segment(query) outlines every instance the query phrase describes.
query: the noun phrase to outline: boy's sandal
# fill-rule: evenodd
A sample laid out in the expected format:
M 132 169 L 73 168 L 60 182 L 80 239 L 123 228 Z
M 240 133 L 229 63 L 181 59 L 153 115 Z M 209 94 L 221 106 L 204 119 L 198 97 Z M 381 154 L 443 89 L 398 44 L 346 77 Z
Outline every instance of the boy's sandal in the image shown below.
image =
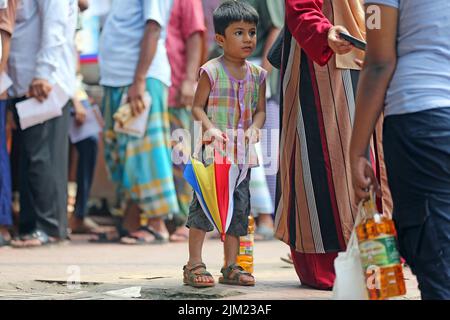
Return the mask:
M 220 270 L 223 275 L 224 276 L 219 278 L 219 283 L 224 284 L 232 285 L 247 286 L 254 286 L 255 282 L 254 278 L 252 274 L 247 272 L 240 266 L 236 264 L 233 264 L 229 266 L 225 268 L 225 267 Z M 241 279 L 243 275 L 252 277 L 254 279 L 251 281 L 244 281 Z
M 203 263 L 199 263 L 191 266 L 185 265 L 183 268 L 183 280 L 184 284 L 197 288 L 211 287 L 215 286 L 214 279 L 212 275 L 206 269 L 206 265 Z M 196 281 L 198 277 L 209 277 L 213 282 L 208 282 Z

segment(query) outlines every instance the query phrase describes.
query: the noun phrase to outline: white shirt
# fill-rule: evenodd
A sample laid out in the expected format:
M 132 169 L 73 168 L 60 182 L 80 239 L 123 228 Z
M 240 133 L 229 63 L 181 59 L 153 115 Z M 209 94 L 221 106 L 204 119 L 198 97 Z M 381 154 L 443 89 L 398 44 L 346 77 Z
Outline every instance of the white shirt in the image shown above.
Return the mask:
M 128 86 L 132 84 L 139 60 L 141 42 L 144 34 L 146 23 L 150 20 L 157 22 L 161 28 L 161 32 L 156 53 L 146 76 L 151 77 L 159 80 L 169 87 L 170 85 L 171 71 L 168 59 L 165 45 L 166 31 L 172 5 L 172 0 L 115 0 L 112 5 L 112 9 L 107 19 L 101 36 L 99 57 L 100 67 L 101 84 L 105 86 L 118 87 Z
M 33 78 L 45 79 L 52 84 L 58 84 L 70 97 L 74 96 L 76 76 L 76 54 L 74 42 L 78 10 L 77 0 L 19 0 L 16 16 L 16 24 L 11 43 L 11 48 L 8 66 L 9 74 L 14 83 L 10 91 L 10 95 L 16 97 L 23 97 L 28 91 Z

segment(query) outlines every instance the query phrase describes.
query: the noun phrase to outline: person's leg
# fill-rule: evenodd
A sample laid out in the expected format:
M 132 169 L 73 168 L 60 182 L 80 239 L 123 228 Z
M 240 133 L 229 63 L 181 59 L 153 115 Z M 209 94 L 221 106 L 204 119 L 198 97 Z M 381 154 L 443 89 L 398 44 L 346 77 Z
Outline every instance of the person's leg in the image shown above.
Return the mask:
M 20 142 L 20 179 L 19 183 L 20 199 L 19 232 L 22 235 L 32 234 L 37 228 L 42 228 L 41 230 L 54 237 L 57 236 L 58 222 L 53 216 L 53 211 L 55 210 L 54 197 L 56 190 L 52 171 L 49 132 L 50 134 L 49 123 L 51 120 L 42 124 L 36 125 L 25 130 L 18 129 Z M 19 119 L 16 111 L 14 108 L 14 116 L 17 124 L 19 124 Z M 41 226 L 37 224 L 39 217 L 42 221 Z M 14 103 L 19 102 L 24 99 L 16 99 Z M 35 243 L 39 246 L 39 240 Z
M 244 271 L 241 267 L 236 264 L 237 257 L 239 252 L 240 236 L 245 236 L 248 232 L 250 209 L 250 178 L 251 174 L 249 170 L 246 178 L 239 184 L 234 193 L 234 205 L 233 216 L 224 241 L 224 265 L 221 271 L 223 277 L 219 279 L 220 282 L 225 284 L 248 285 L 254 285 L 255 278 L 250 274 Z
M 189 254 L 188 265 L 192 265 L 196 264 L 201 263 L 203 262 L 202 257 L 202 250 L 204 241 L 206 234 L 207 233 L 203 230 L 195 228 L 190 228 L 189 231 Z
M 254 146 L 258 155 L 258 159 L 260 166 L 252 169 L 250 181 L 251 207 L 251 211 L 256 220 L 255 241 L 263 240 L 272 240 L 274 232 L 274 225 L 272 217 L 272 213 L 274 212 L 273 202 L 272 202 L 263 166 L 264 160 L 262 152 L 262 144 L 260 142 Z
M 63 240 L 67 239 L 68 233 L 67 204 L 68 169 L 69 143 L 68 129 L 70 117 L 70 105 L 68 102 L 62 109 L 63 115 L 48 121 L 49 129 L 48 140 L 51 157 L 51 174 L 52 180 L 55 186 L 55 194 L 46 194 L 54 204 L 54 208 L 50 218 L 56 222 L 56 228 L 49 229 L 48 233 L 59 240 Z M 38 214 L 37 226 L 45 231 L 48 217 L 40 217 Z
M 423 299 L 450 299 L 450 121 L 450 108 L 445 108 L 398 116 L 390 116 L 385 119 L 383 139 L 388 177 L 394 203 L 393 219 L 397 228 L 400 252 L 417 278 Z
M 92 136 L 76 144 L 76 147 L 78 151 L 77 185 L 77 195 L 75 209 L 75 216 L 80 219 L 85 219 L 87 212 L 87 204 L 93 180 L 95 170 L 98 148 L 98 136 Z
M 189 229 L 189 254 L 188 261 L 184 269 L 184 282 L 186 283 L 191 282 L 191 285 L 200 283 L 214 285 L 214 278 L 207 271 L 202 259 L 202 252 L 203 244 L 205 239 L 206 233 L 212 231 L 213 227 L 203 211 L 196 196 L 194 194 L 189 209 L 189 213 L 186 225 Z
M 78 153 L 77 180 L 77 188 L 75 208 L 74 215 L 71 220 L 70 224 L 72 231 L 77 230 L 87 232 L 95 232 L 99 226 L 89 219 L 86 219 L 87 209 L 87 205 L 93 180 L 95 170 L 98 148 L 98 136 L 93 136 L 79 142 L 75 145 L 77 149 Z
M 180 221 L 182 223 L 175 226 L 175 230 L 170 237 L 170 241 L 175 242 L 183 242 L 188 240 L 189 231 L 184 225 L 188 215 L 189 206 L 192 196 L 192 188 L 186 181 L 183 176 L 184 166 L 183 157 L 190 155 L 191 141 L 178 141 L 173 143 L 172 157 L 173 163 L 173 173 L 176 192 L 180 211 L 173 220 L 176 222 Z M 176 130 L 182 130 L 186 133 L 191 134 L 191 121 L 192 117 L 189 111 L 184 107 L 169 107 L 170 125 L 171 133 L 177 137 L 182 133 L 177 134 Z
M 8 153 L 6 147 L 6 101 L 0 99 L 0 247 L 5 243 L 8 243 L 10 239 L 10 235 L 7 228 L 12 225 L 12 210 L 11 212 L 12 203 L 11 182 L 9 160 Z
M 163 219 L 177 213 L 179 209 L 173 176 L 170 146 L 170 128 L 167 101 L 168 88 L 159 80 L 148 78 L 146 88 L 152 98 L 152 105 L 150 111 L 147 130 L 143 138 L 128 137 L 124 154 L 124 163 L 122 185 L 129 195 L 132 201 L 136 202 L 142 211 L 142 215 L 149 220 L 148 227 L 154 231 L 154 236 L 164 242 L 168 241 L 168 232 Z
M 225 238 L 224 245 L 224 261 L 225 265 L 223 266 L 227 267 L 235 263 L 239 252 L 239 247 L 240 241 L 238 236 L 227 235 Z

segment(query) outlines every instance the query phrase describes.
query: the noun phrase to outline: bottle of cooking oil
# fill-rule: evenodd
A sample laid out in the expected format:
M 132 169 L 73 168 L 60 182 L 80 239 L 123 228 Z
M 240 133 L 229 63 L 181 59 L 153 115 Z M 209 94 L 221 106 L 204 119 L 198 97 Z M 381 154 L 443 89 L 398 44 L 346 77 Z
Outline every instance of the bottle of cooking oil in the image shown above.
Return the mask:
M 246 271 L 253 274 L 253 254 L 254 242 L 255 220 L 251 215 L 247 218 L 249 219 L 248 230 L 248 234 L 245 236 L 241 236 L 240 239 L 239 254 L 238 254 L 236 263 L 242 267 Z
M 356 228 L 362 265 L 363 269 L 365 273 L 366 283 L 370 300 L 380 300 L 392 297 L 404 295 L 406 292 L 402 266 L 399 253 L 397 249 L 396 232 L 394 224 L 392 220 L 385 217 L 377 211 L 373 195 L 364 205 L 365 212 L 365 216 L 360 224 Z

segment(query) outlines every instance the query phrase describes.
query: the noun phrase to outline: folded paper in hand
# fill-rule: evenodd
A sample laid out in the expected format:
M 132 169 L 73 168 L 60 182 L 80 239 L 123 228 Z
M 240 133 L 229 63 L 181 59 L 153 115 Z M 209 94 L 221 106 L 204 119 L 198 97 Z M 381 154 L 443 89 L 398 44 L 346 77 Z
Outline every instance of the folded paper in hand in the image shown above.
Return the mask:
M 79 126 L 76 122 L 75 117 L 72 118 L 69 125 L 69 136 L 72 143 L 74 144 L 86 139 L 92 136 L 96 136 L 102 131 L 103 125 L 103 121 L 99 107 L 96 105 L 92 106 L 86 106 L 86 118 L 84 123 Z
M 146 132 L 149 113 L 151 108 L 151 97 L 147 91 L 144 97 L 144 102 L 145 108 L 142 113 L 135 117 L 132 116 L 131 107 L 128 103 L 122 105 L 114 115 L 113 117 L 115 121 L 114 130 L 116 132 L 123 133 L 137 137 L 142 138 Z
M 46 100 L 41 103 L 36 98 L 32 98 L 16 104 L 17 111 L 19 116 L 21 130 L 24 130 L 35 125 L 43 123 L 48 120 L 58 117 L 62 115 L 62 108 L 65 106 L 69 99 L 68 95 L 64 92 L 60 86 L 55 85 L 52 89 Z
M 7 73 L 3 72 L 0 76 L 0 94 L 4 93 L 13 83 L 11 79 L 10 78 Z

